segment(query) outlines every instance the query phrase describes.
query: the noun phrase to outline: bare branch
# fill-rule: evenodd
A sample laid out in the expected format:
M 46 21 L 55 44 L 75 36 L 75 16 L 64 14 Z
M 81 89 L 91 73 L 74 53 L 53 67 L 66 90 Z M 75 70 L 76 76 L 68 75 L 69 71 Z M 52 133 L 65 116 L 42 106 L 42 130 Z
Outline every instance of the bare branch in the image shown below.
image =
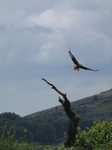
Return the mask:
M 44 78 L 40 78 L 43 80 L 49 85 L 53 88 L 51 89 L 53 89 L 58 93 L 65 98 L 66 96 L 66 94 L 65 94 L 60 91 L 52 84 L 45 79 Z

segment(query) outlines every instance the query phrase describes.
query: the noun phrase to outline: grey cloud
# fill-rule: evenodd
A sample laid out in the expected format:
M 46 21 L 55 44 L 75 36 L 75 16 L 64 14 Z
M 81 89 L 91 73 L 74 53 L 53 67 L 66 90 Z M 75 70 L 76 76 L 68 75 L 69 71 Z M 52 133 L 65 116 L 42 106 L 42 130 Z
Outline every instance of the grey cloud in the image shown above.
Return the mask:
M 13 111 L 22 115 L 30 114 L 30 113 L 53 106 L 58 105 L 57 99 L 58 95 L 50 89 L 41 81 L 41 77 L 44 77 L 57 86 L 61 90 L 67 93 L 71 100 L 75 100 L 84 96 L 88 96 L 107 89 L 111 87 L 112 83 L 111 75 L 112 75 L 111 67 L 112 63 L 112 35 L 111 31 L 112 15 L 112 2 L 108 0 L 104 2 L 100 0 L 85 1 L 71 0 L 72 1 L 62 0 L 55 1 L 47 0 L 44 2 L 40 0 L 31 0 L 33 1 L 22 0 L 18 1 L 12 0 L 9 3 L 5 0 L 1 2 L 0 7 L 1 14 L 0 15 L 0 85 L 1 105 L 1 112 L 8 111 Z M 80 71 L 78 73 L 73 71 L 70 67 L 73 63 L 68 54 L 68 49 L 70 45 L 71 50 L 78 60 L 83 64 L 94 69 L 98 69 L 102 70 L 96 73 Z M 79 91 L 83 91 L 81 96 Z M 53 99 L 56 98 L 54 101 L 48 101 Z M 27 102 L 27 108 L 24 107 Z M 43 107 L 41 102 L 45 104 Z M 4 106 L 7 102 L 8 106 Z
M 44 33 L 50 33 L 48 34 L 52 33 L 52 29 L 48 27 L 43 27 L 35 24 L 35 25 L 30 26 L 32 27 L 27 27 L 27 30 L 30 32 L 32 32 L 36 34 L 43 32 L 42 33 L 46 32 Z

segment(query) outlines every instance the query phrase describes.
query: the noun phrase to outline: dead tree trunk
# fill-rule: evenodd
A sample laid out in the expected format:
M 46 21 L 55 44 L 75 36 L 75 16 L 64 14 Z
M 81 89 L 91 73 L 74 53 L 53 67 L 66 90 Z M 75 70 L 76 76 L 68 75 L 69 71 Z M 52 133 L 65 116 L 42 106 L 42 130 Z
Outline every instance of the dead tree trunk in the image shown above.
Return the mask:
M 65 141 L 64 144 L 65 147 L 72 147 L 74 145 L 76 133 L 77 133 L 77 129 L 79 121 L 79 117 L 71 110 L 71 105 L 69 100 L 67 99 L 66 94 L 63 93 L 58 90 L 53 84 L 49 83 L 46 79 L 42 78 L 42 80 L 44 80 L 47 84 L 51 86 L 52 88 L 53 89 L 63 97 L 63 98 L 62 100 L 59 96 L 59 102 L 63 105 L 64 109 L 65 112 L 67 116 L 70 120 L 70 122 L 67 129 L 67 136 Z

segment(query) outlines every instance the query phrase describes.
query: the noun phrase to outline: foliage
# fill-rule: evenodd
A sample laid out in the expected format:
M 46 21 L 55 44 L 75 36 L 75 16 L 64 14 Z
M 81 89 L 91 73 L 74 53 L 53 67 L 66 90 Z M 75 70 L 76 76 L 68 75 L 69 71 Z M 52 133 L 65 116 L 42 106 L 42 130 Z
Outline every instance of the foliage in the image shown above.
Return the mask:
M 10 127 L 14 126 L 16 131 L 16 139 L 19 139 L 24 136 L 24 130 L 26 130 L 26 140 L 30 143 L 35 142 L 39 142 L 43 144 L 52 144 L 56 142 L 56 141 L 60 141 L 61 138 L 62 140 L 64 136 L 64 132 L 66 131 L 68 120 L 66 118 L 62 117 L 58 119 L 54 119 L 54 116 L 49 117 L 39 116 L 34 119 L 30 118 L 27 118 L 21 117 L 13 113 L 9 113 L 11 112 L 7 113 L 0 114 L 0 126 L 1 126 L 7 122 L 7 128 L 9 131 Z
M 82 131 L 80 127 L 78 127 L 75 143 L 74 147 L 68 149 L 71 150 L 108 150 L 106 149 L 111 150 L 112 148 L 112 121 L 111 123 L 104 121 L 102 123 L 98 123 L 94 122 L 92 127 L 90 128 L 87 127 L 87 129 Z M 7 122 L 6 124 L 1 126 L 0 129 L 0 150 L 36 150 L 69 150 L 63 147 L 65 146 L 63 144 L 58 146 L 53 146 L 48 145 L 44 146 L 45 147 L 39 145 L 36 143 L 28 143 L 25 139 L 27 131 L 26 130 L 22 131 L 24 132 L 24 136 L 19 139 L 16 139 L 16 131 L 14 126 L 11 126 L 10 129 L 7 129 Z
M 49 115 L 45 115 L 48 113 L 42 114 L 40 114 L 34 118 L 27 117 L 29 118 L 24 117 L 20 117 L 20 116 L 13 113 L 6 113 L 0 114 L 0 126 L 1 126 L 7 122 L 7 127 L 8 131 L 13 125 L 16 131 L 16 135 L 15 135 L 18 140 L 22 137 L 24 137 L 24 130 L 26 130 L 26 135 L 25 133 L 26 139 L 29 143 L 35 142 L 35 143 L 39 142 L 43 145 L 50 144 L 56 144 L 63 141 L 64 139 L 65 134 L 69 121 L 67 117 L 65 117 L 65 114 L 60 111 L 60 108 L 56 108 L 58 109 L 53 110 L 53 112 L 49 112 Z M 92 118 L 88 118 L 86 116 L 82 117 L 81 118 L 79 124 L 81 130 L 86 130 L 86 127 L 92 128 L 91 127 L 93 123 L 93 122 Z M 52 140 L 51 141 L 51 137 L 45 136 L 44 136 L 46 132 L 50 133 L 51 136 L 52 136 Z M 40 133 L 39 128 L 41 128 L 41 136 Z M 42 124 L 43 128 L 43 129 L 40 127 Z M 43 136 L 45 138 L 40 138 Z M 99 121 L 101 121 L 100 119 Z
M 18 140 L 16 138 L 16 132 L 14 127 L 12 125 L 8 131 L 6 124 L 4 126 L 3 124 L 1 128 L 0 126 L 0 150 L 26 150 L 24 149 L 29 150 L 36 150 L 40 149 L 39 146 L 39 145 L 35 144 L 31 143 L 33 144 L 29 144 L 26 140 L 25 142 L 24 137 L 20 137 L 22 138 Z
M 92 127 L 90 128 L 87 127 L 87 129 L 82 131 L 80 127 L 78 127 L 77 131 L 77 135 L 75 140 L 75 144 L 74 147 L 70 148 L 68 149 L 70 150 L 112 150 L 112 121 L 111 123 L 104 121 L 102 123 L 98 123 L 94 122 Z M 69 150 L 67 149 L 65 149 L 63 146 L 57 147 L 57 149 L 54 147 L 54 148 L 49 146 L 45 147 L 49 150 Z
M 40 142 L 43 141 L 45 143 L 51 143 L 55 142 L 55 128 L 51 125 L 47 123 L 43 123 L 39 125 L 38 126 L 36 130 L 36 135 L 35 136 L 37 137 L 35 137 L 39 143 Z
M 38 112 L 24 117 L 20 117 L 20 116 L 13 113 L 7 112 L 9 113 L 4 113 L 0 114 L 0 126 L 1 126 L 7 122 L 7 127 L 8 131 L 13 125 L 16 131 L 16 139 L 20 140 L 19 139 L 24 136 L 24 130 L 26 130 L 26 140 L 30 143 L 39 141 L 42 144 L 55 144 L 61 142 L 65 139 L 65 134 L 68 124 L 69 120 L 66 116 L 62 106 L 58 106 L 56 107 Z M 73 112 L 76 112 L 80 117 L 79 125 L 81 129 L 82 130 L 86 130 L 86 127 L 92 128 L 91 127 L 94 119 L 95 121 L 100 122 L 103 120 L 110 122 L 112 117 L 112 90 L 109 90 L 109 91 L 101 93 L 100 94 L 89 97 L 76 101 L 72 102 L 71 104 Z M 43 127 L 44 126 L 46 126 L 46 123 L 48 128 L 44 127 L 42 133 L 41 131 L 41 136 L 39 133 L 39 129 L 42 123 Z M 44 136 L 46 132 L 50 132 L 50 135 L 52 135 L 52 141 L 48 136 Z M 43 136 L 45 138 L 40 138 Z
M 112 122 L 110 123 L 103 121 L 102 123 L 98 123 L 94 122 L 92 127 L 90 128 L 87 127 L 87 128 L 86 132 L 85 130 L 81 132 L 81 130 L 79 126 L 77 131 L 78 131 L 76 138 L 75 145 L 76 148 L 78 148 L 78 150 L 90 150 L 94 149 L 95 150 L 107 148 L 109 149 L 110 148 L 111 150 L 112 146 Z
M 87 127 L 87 129 L 82 131 L 80 127 L 78 127 L 77 131 L 77 135 L 75 140 L 75 144 L 74 147 L 70 148 L 69 149 L 69 150 L 108 150 L 112 150 L 112 121 L 111 123 L 104 121 L 102 123 L 98 123 L 94 122 L 92 127 L 90 128 Z M 58 147 L 57 149 L 54 146 L 54 148 L 46 146 L 48 147 L 45 147 L 49 150 L 64 150 L 68 150 L 68 149 L 65 149 L 63 146 Z

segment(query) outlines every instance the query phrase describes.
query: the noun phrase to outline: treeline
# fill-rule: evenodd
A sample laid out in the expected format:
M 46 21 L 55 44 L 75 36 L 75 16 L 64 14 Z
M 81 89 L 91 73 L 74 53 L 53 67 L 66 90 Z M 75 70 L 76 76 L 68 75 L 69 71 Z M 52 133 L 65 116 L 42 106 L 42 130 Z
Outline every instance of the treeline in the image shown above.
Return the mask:
M 14 114 L 16 113 L 12 113 L 8 112 L 10 113 L 4 113 L 0 114 L 0 127 L 5 124 L 6 124 L 7 128 L 8 131 L 12 125 L 15 129 L 16 133 L 16 139 L 21 139 L 19 138 L 24 137 L 29 143 L 34 142 L 44 144 L 55 144 L 57 141 L 57 143 L 63 140 L 64 140 L 64 135 L 66 131 L 68 124 L 69 120 L 65 117 L 62 115 L 61 117 L 57 118 L 54 116 L 50 117 L 46 116 L 40 116 L 33 118 L 19 117 L 21 116 Z M 86 129 L 86 127 L 91 127 L 93 122 L 93 121 L 89 119 L 89 120 L 85 118 L 86 119 L 81 120 L 79 125 L 82 130 Z
M 90 128 L 87 127 L 86 130 L 81 131 L 80 127 L 77 128 L 77 134 L 75 139 L 75 143 L 73 147 L 70 149 L 75 150 L 94 150 L 92 149 L 99 150 L 112 150 L 112 122 L 102 121 L 104 122 L 100 123 L 93 122 L 93 126 Z M 8 130 L 7 125 L 7 123 L 3 124 L 5 125 L 0 126 L 0 150 L 26 150 L 24 149 L 31 150 L 51 150 L 63 150 L 65 149 L 63 144 L 59 145 L 61 146 L 51 145 L 41 145 L 37 143 L 30 143 L 27 141 L 26 141 L 25 137 L 21 137 L 18 139 L 16 139 L 16 133 L 17 133 L 14 126 L 11 126 Z M 25 130 L 24 132 L 26 132 Z
M 35 119 L 20 117 L 20 116 L 13 113 L 2 113 L 4 114 L 0 114 L 0 126 L 6 124 L 7 128 L 8 131 L 12 125 L 15 128 L 16 132 L 16 139 L 18 139 L 22 137 L 25 137 L 28 142 L 38 142 L 44 144 L 52 144 L 59 139 L 64 137 L 64 132 L 66 131 L 67 125 L 67 120 L 61 119 L 63 120 L 54 120 L 50 119 L 50 120 L 43 116 L 39 117 L 38 117 Z

